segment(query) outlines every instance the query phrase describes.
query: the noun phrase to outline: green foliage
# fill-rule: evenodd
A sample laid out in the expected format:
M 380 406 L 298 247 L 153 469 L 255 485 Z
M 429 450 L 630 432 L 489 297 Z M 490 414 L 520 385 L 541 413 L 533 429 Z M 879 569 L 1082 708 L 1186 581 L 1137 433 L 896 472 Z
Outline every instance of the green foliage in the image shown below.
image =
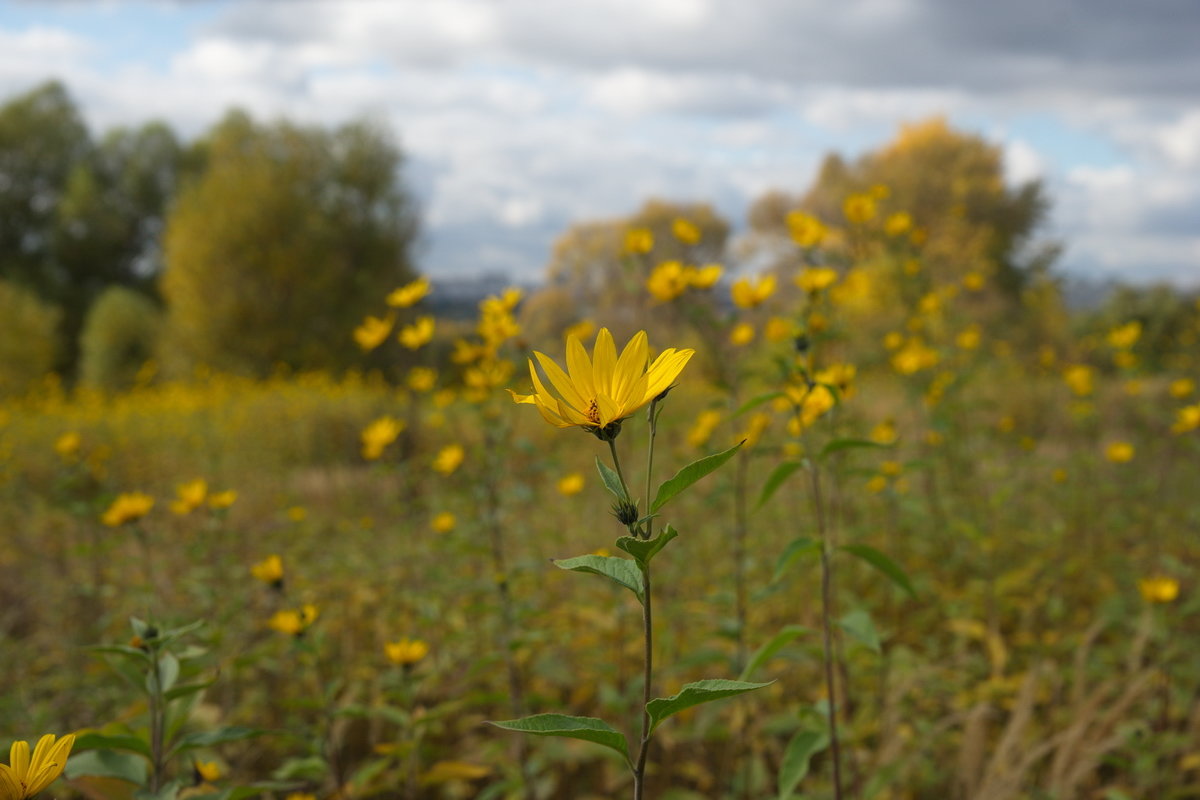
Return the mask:
M 260 125 L 235 112 L 214 129 L 204 148 L 206 166 L 201 177 L 182 191 L 168 221 L 165 239 L 166 269 L 160 286 L 168 304 L 167 343 L 175 368 L 204 364 L 243 373 L 264 374 L 279 364 L 295 367 L 329 367 L 357 360 L 357 350 L 350 333 L 365 308 L 371 308 L 383 294 L 412 278 L 408 250 L 416 231 L 411 201 L 397 181 L 402 156 L 386 132 L 365 123 L 352 123 L 332 132 L 286 124 Z
M 721 679 L 707 679 L 685 684 L 678 693 L 668 698 L 658 698 L 650 701 L 646 706 L 651 722 L 650 731 L 654 730 L 667 718 L 686 709 L 716 700 L 735 696 L 771 685 L 774 681 L 759 683 Z
M 624 558 L 589 554 L 572 558 L 555 560 L 553 563 L 561 569 L 594 574 L 605 577 L 633 592 L 643 604 L 645 599 L 641 574 L 635 561 Z
M 507 730 L 542 736 L 548 736 L 572 738 L 593 742 L 612 749 L 629 761 L 628 745 L 625 736 L 600 719 L 550 713 L 536 715 L 522 719 L 506 721 L 491 721 L 487 724 Z
M 0 280 L 0 396 L 11 396 L 25 394 L 54 368 L 58 345 L 57 331 L 61 315 L 59 310 L 42 301 L 33 293 L 11 282 Z
M 716 470 L 733 457 L 744 444 L 744 440 L 725 450 L 700 459 L 684 467 L 671 478 L 660 485 L 650 509 L 652 513 L 656 513 L 672 499 L 704 477 Z
M 128 388 L 133 385 L 139 370 L 154 357 L 161 326 L 161 313 L 154 303 L 142 294 L 131 289 L 113 286 L 99 296 L 86 318 L 80 345 L 80 379 L 85 384 L 111 391 Z

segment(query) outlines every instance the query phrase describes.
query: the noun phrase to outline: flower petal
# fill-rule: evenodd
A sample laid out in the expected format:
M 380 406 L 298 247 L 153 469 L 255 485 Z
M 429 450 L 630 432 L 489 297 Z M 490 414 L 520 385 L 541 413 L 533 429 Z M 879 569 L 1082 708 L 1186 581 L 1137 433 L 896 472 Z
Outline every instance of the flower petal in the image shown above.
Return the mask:
M 12 769 L 8 765 L 0 764 L 0 800 L 24 800 L 25 795 L 24 788 Z
M 639 378 L 644 374 L 648 355 L 648 341 L 646 332 L 642 329 L 627 344 L 623 350 L 615 368 L 613 382 L 612 396 L 619 405 L 626 406 L 631 402 L 640 404 L 641 398 L 632 391 Z
M 596 389 L 593 380 L 593 371 L 591 362 L 583 345 L 577 336 L 570 336 L 567 343 L 566 354 L 568 369 L 572 383 L 585 403 L 576 406 L 585 412 L 590 404 L 590 400 L 595 397 Z
M 598 332 L 595 342 L 592 367 L 593 385 L 597 396 L 604 395 L 614 398 L 614 372 L 617 361 L 615 346 L 612 335 L 607 328 L 603 328 Z
M 12 743 L 10 750 L 10 754 L 9 765 L 18 781 L 25 782 L 29 773 L 30 757 L 30 752 L 28 742 L 23 740 L 17 740 Z
M 590 403 L 582 398 L 571 378 L 550 358 L 539 352 L 535 351 L 535 355 L 551 383 L 565 401 L 572 406 L 585 411 Z
M 662 352 L 651 366 L 647 373 L 648 379 L 647 396 L 651 398 L 658 395 L 669 387 L 682 371 L 694 353 L 694 350 L 689 349 L 679 350 L 669 349 Z

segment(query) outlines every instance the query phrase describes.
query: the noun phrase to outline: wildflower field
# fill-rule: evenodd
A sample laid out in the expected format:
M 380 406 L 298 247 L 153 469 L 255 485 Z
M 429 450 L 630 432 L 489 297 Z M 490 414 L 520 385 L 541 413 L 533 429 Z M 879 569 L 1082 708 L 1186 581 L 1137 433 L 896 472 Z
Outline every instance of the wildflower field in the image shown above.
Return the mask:
M 1085 320 L 1054 309 L 1032 286 L 1016 308 L 1000 306 L 987 269 L 939 276 L 925 264 L 932 237 L 876 187 L 845 197 L 841 220 L 787 213 L 784 260 L 757 276 L 691 260 L 700 232 L 686 216 L 621 231 L 624 308 L 533 335 L 519 289 L 484 300 L 474 321 L 439 319 L 422 308 L 438 287 L 422 278 L 384 297 L 347 336 L 395 366 L 250 378 L 206 371 L 166 381 L 148 364 L 129 389 L 113 393 L 46 382 L 0 407 L 0 666 L 2 730 L 74 734 L 69 761 L 23 783 L 18 747 L 0 785 L 4 797 L 29 797 L 62 770 L 57 797 L 391 797 L 922 798 L 1179 798 L 1200 796 L 1200 608 L 1194 571 L 1200 526 L 1200 301 L 1184 297 L 1185 320 L 1167 332 L 1153 316 Z

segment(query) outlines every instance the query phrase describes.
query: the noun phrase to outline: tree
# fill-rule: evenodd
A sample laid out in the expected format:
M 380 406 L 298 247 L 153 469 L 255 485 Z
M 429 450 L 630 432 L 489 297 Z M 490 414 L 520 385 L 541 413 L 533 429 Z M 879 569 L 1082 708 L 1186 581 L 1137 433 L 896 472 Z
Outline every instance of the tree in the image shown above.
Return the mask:
M 167 304 L 168 351 L 178 366 L 198 363 L 244 373 L 263 374 L 280 363 L 297 368 L 333 367 L 357 356 L 352 331 L 367 308 L 374 308 L 387 291 L 413 278 L 408 252 L 417 231 L 413 202 L 398 181 L 402 156 L 386 131 L 365 122 L 351 123 L 332 132 L 288 124 L 258 125 L 244 113 L 233 112 L 217 125 L 201 148 L 205 165 L 199 177 L 182 189 L 167 222 L 162 292 Z
M 80 346 L 80 381 L 87 385 L 112 391 L 129 388 L 145 364 L 153 359 L 158 342 L 162 311 L 144 294 L 125 287 L 113 286 L 105 290 L 91 306 L 82 332 Z
M 53 369 L 59 342 L 57 333 L 61 312 L 38 298 L 34 293 L 11 282 L 0 280 L 0 397 L 25 394 Z

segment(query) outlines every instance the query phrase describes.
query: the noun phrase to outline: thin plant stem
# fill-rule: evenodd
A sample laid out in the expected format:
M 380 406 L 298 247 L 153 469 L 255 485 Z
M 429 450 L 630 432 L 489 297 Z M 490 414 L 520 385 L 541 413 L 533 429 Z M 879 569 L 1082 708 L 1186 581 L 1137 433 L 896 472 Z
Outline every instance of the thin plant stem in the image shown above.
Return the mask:
M 628 484 L 625 478 L 621 467 L 617 450 L 615 446 L 615 439 L 609 438 L 608 442 L 614 465 L 616 471 L 626 500 L 631 500 L 628 488 Z
M 151 644 L 153 654 L 149 684 L 150 745 L 152 761 L 151 792 L 157 794 L 161 787 L 164 767 L 164 741 L 163 698 L 161 688 L 159 657 L 157 648 Z
M 821 569 L 823 656 L 825 680 L 828 700 L 830 738 L 834 784 L 834 800 L 842 800 L 841 756 L 838 732 L 836 688 L 834 673 L 831 611 L 833 602 L 833 569 L 830 557 L 830 544 L 826 529 L 824 508 L 818 467 L 814 462 L 810 469 L 810 479 L 821 547 Z
M 643 571 L 643 596 L 644 667 L 643 684 L 643 714 L 641 738 L 637 762 L 634 772 L 634 800 L 644 800 L 645 773 L 650 737 L 650 716 L 646 708 L 651 698 L 653 655 L 652 620 L 651 585 L 649 565 Z

